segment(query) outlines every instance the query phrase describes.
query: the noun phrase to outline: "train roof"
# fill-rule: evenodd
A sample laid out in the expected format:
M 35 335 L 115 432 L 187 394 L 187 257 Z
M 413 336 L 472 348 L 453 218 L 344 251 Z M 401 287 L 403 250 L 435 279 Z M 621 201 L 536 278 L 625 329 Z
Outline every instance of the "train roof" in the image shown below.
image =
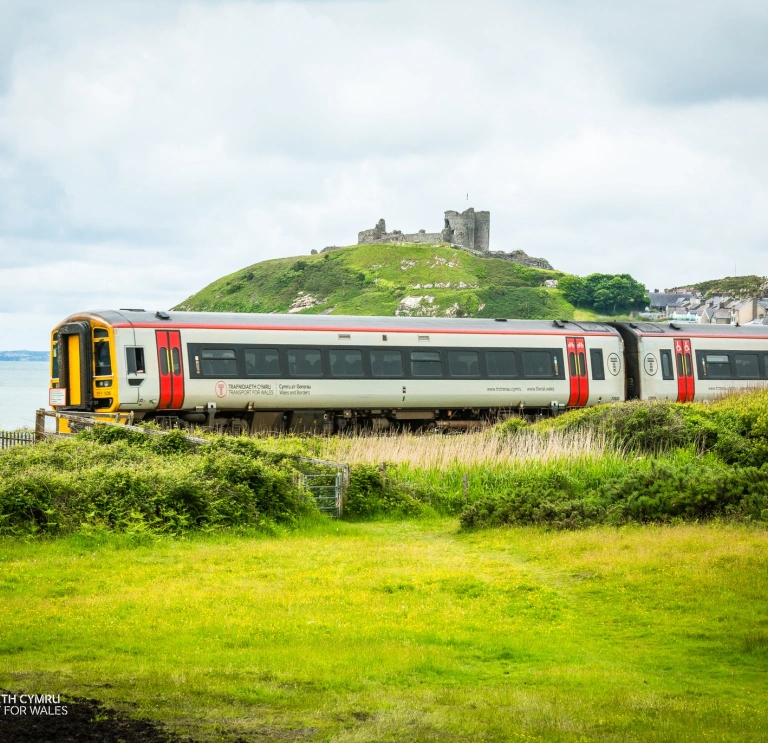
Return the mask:
M 690 338 L 695 337 L 743 337 L 768 338 L 768 326 L 756 325 L 731 325 L 672 322 L 662 323 L 640 322 L 623 322 L 621 323 L 610 323 L 616 327 L 621 327 L 640 337 L 658 337 L 662 336 Z
M 366 316 L 230 313 L 161 311 L 157 312 L 135 309 L 89 311 L 71 316 L 67 321 L 97 317 L 113 327 L 192 328 L 290 330 L 308 330 L 382 332 L 423 332 L 497 334 L 607 335 L 616 336 L 619 331 L 605 323 L 562 320 L 521 320 L 503 319 Z

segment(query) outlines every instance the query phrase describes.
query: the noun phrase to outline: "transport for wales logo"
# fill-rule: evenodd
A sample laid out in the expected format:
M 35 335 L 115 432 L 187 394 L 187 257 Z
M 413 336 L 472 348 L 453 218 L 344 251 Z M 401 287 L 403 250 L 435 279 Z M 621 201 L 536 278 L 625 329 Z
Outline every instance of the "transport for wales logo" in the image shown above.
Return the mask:
M 226 396 L 228 391 L 228 386 L 226 382 L 222 381 L 218 381 L 215 386 L 215 392 L 217 397 L 222 398 Z
M 66 716 L 68 712 L 67 705 L 61 705 L 60 695 L 41 694 L 37 695 L 0 693 L 0 707 L 2 711 L 2 716 L 16 717 L 29 716 Z

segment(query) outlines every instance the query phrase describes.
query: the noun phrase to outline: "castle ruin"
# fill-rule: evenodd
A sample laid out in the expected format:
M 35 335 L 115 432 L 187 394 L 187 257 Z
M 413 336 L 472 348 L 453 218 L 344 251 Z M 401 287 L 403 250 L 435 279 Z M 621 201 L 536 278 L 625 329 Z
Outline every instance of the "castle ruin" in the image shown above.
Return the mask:
M 444 215 L 444 225 L 441 232 L 428 233 L 423 229 L 416 233 L 403 233 L 397 229 L 387 233 L 385 219 L 380 219 L 374 228 L 358 232 L 358 244 L 388 243 L 401 242 L 426 243 L 445 242 L 485 254 L 489 251 L 490 211 L 475 211 L 472 207 L 461 213 L 453 210 L 446 211 Z

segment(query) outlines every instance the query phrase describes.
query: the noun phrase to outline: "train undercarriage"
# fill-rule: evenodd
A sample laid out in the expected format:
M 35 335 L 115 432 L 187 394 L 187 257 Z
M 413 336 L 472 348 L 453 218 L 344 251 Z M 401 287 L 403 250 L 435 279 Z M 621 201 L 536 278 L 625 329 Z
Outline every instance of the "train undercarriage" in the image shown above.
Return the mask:
M 199 429 L 232 435 L 274 433 L 287 433 L 324 435 L 408 431 L 458 432 L 481 429 L 513 416 L 524 417 L 531 420 L 557 415 L 565 407 L 531 408 L 520 407 L 502 408 L 391 410 L 331 410 L 317 409 L 278 411 L 225 411 L 215 410 L 188 412 L 164 411 L 135 417 L 136 421 L 154 422 L 164 428 Z

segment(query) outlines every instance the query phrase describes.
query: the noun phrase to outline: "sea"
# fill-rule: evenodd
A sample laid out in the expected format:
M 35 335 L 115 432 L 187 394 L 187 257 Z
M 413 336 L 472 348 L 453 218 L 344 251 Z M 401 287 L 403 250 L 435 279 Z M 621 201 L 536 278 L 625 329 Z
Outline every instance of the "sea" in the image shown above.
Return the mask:
M 50 381 L 49 362 L 23 361 L 0 361 L 0 430 L 14 430 L 22 428 L 34 428 L 36 409 L 48 407 L 48 392 Z

